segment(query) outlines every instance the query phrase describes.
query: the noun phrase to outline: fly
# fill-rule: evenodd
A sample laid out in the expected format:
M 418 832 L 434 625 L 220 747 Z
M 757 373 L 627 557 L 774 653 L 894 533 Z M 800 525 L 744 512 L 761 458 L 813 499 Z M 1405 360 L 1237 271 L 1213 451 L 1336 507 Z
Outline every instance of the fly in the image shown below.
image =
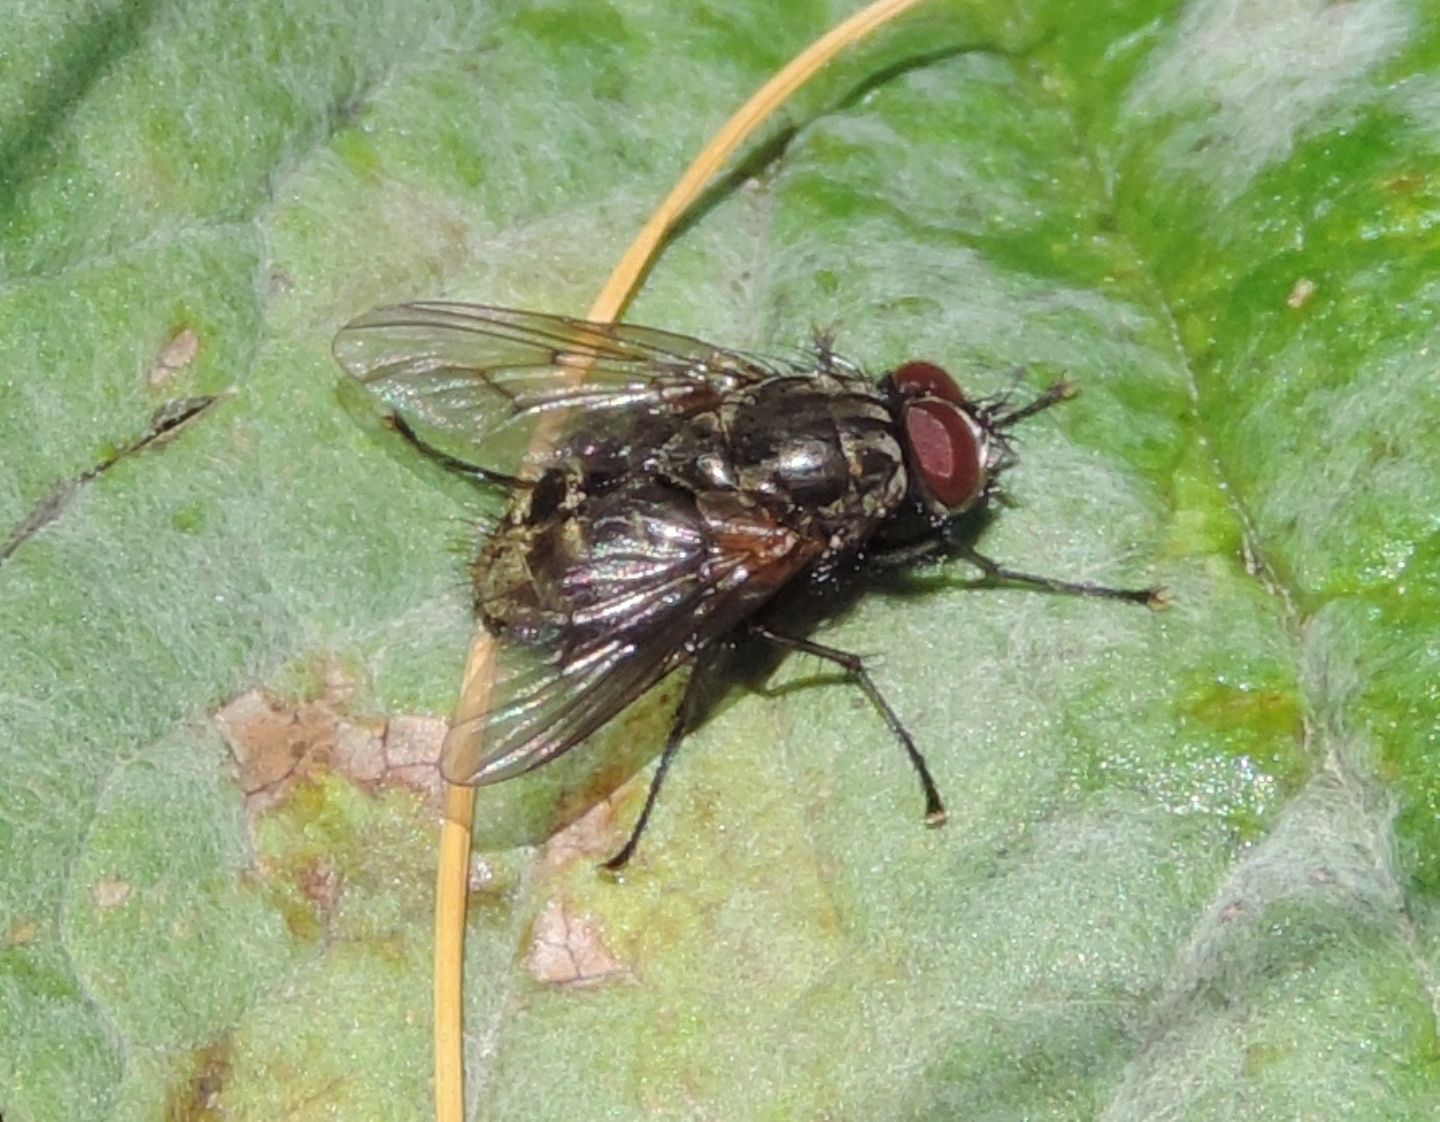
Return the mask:
M 510 494 L 508 510 L 472 565 L 477 615 L 498 644 L 497 670 L 485 713 L 450 730 L 439 766 L 452 784 L 488 785 L 527 772 L 579 744 L 652 686 L 684 666 L 693 667 L 644 804 L 627 842 L 604 866 L 617 871 L 632 857 L 677 748 L 697 718 L 699 683 L 731 639 L 746 634 L 835 663 L 860 687 L 905 751 L 922 787 L 927 824 L 943 824 L 945 807 L 923 756 L 857 655 L 768 626 L 761 613 L 784 589 L 829 583 L 866 568 L 958 553 L 992 580 L 1066 593 L 1158 605 L 1159 589 L 1122 589 L 1037 577 L 998 564 L 957 540 L 956 528 L 996 496 L 998 479 L 1015 462 L 1011 428 L 1074 393 L 1060 381 L 1026 404 L 968 397 L 945 370 L 927 361 L 907 361 L 875 383 L 820 338 L 805 359 L 776 361 L 659 330 L 480 305 L 424 301 L 375 309 L 346 325 L 334 341 L 337 360 L 391 410 L 397 429 L 441 463 Z

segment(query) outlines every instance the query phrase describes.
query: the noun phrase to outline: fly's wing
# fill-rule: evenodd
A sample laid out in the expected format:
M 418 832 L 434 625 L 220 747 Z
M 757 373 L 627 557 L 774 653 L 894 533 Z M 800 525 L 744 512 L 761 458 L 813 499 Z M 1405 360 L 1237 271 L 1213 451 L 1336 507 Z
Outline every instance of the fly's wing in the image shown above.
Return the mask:
M 684 643 L 689 630 L 691 601 L 686 600 L 650 634 L 627 639 L 603 638 L 564 652 L 544 652 L 528 646 L 501 646 L 489 707 L 481 716 L 453 727 L 445 740 L 440 770 L 452 784 L 488 785 L 515 776 L 539 766 L 584 740 L 665 676 L 689 660 Z
M 581 742 L 662 678 L 692 659 L 695 647 L 728 633 L 820 554 L 824 543 L 804 538 L 755 511 L 739 510 L 709 512 L 708 552 L 702 565 L 692 552 L 677 550 L 668 564 L 652 551 L 641 565 L 632 566 L 629 579 L 607 583 L 605 597 L 587 609 L 595 618 L 613 622 L 577 645 L 523 645 L 500 642 L 499 660 L 488 708 L 481 716 L 455 726 L 446 738 L 441 764 L 445 777 L 453 783 L 487 785 L 531 770 Z
M 722 349 L 695 339 L 635 325 L 598 323 L 527 311 L 450 302 L 419 302 L 374 309 L 345 326 L 334 339 L 334 355 L 344 368 L 433 443 L 467 463 L 501 474 L 515 474 L 524 462 L 542 417 L 565 432 L 581 420 L 600 437 L 622 434 L 634 423 L 636 412 L 683 414 L 712 403 L 736 388 L 775 375 L 776 367 L 760 358 Z

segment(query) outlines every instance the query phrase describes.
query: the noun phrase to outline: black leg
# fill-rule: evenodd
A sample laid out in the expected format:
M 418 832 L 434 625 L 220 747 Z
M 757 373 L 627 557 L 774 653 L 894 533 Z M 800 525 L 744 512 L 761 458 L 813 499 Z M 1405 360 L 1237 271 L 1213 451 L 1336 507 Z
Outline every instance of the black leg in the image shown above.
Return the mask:
M 757 623 L 751 623 L 754 633 L 782 647 L 816 656 L 838 665 L 859 685 L 903 747 L 920 780 L 926 803 L 925 819 L 926 825 L 939 826 L 945 822 L 947 813 L 925 761 L 908 731 L 880 692 L 857 655 L 806 639 L 783 635 Z
M 705 689 L 701 680 L 712 660 L 703 653 L 696 661 L 672 721 L 670 731 L 640 814 L 627 841 L 620 850 L 599 867 L 609 872 L 617 873 L 629 862 L 647 825 L 669 767 L 681 743 L 693 722 Z
M 417 450 L 443 467 L 480 483 L 510 488 L 532 486 L 530 482 L 511 475 L 491 471 L 463 460 L 431 444 L 418 435 L 406 420 L 398 414 L 391 414 L 388 418 L 388 423 Z
M 962 558 L 979 568 L 987 581 L 1015 585 L 1053 593 L 1111 599 L 1144 604 L 1155 609 L 1164 608 L 1168 602 L 1167 591 L 1161 587 L 1126 589 L 1103 586 L 1082 582 L 1072 582 L 1029 574 L 1001 565 L 968 547 L 959 554 Z

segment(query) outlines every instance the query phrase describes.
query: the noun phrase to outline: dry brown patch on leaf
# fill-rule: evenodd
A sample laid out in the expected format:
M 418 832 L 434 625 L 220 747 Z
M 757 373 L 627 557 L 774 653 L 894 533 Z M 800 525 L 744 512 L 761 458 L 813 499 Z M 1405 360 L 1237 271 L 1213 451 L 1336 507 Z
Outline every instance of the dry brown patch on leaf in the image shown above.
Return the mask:
M 562 829 L 553 834 L 543 845 L 540 855 L 541 867 L 547 870 L 557 869 L 579 859 L 607 858 L 618 845 L 615 836 L 614 805 L 610 799 L 601 799 Z
M 403 783 L 424 790 L 438 807 L 442 796 L 441 777 L 435 765 L 448 729 L 448 723 L 440 718 L 400 715 L 390 719 L 387 723 L 384 745 L 387 774 Z
M 252 817 L 283 800 L 297 783 L 328 773 L 339 774 L 369 788 L 396 782 L 422 791 L 438 808 L 441 782 L 434 764 L 446 731 L 446 722 L 432 718 L 403 716 L 356 719 L 343 712 L 331 698 L 349 697 L 345 690 L 327 686 L 327 699 L 290 703 L 260 687 L 241 694 L 216 713 L 214 719 L 233 756 Z
M 230 1038 L 226 1037 L 195 1052 L 183 1082 L 172 1087 L 166 1101 L 164 1118 L 176 1122 L 208 1122 L 222 1118 L 221 1094 L 233 1075 L 232 1046 Z
M 0 946 L 9 947 L 21 946 L 32 941 L 39 934 L 39 925 L 33 917 L 22 916 L 15 919 L 11 924 L 0 942 Z
M 331 856 L 325 854 L 308 863 L 300 870 L 298 885 L 303 895 L 319 911 L 326 914 L 333 914 L 338 904 L 343 878 Z
M 109 909 L 121 906 L 127 901 L 132 891 L 132 884 L 120 878 L 105 876 L 96 881 L 92 889 L 92 898 L 96 907 L 103 909 Z
M 341 661 L 333 657 L 320 657 L 312 665 L 312 672 L 321 689 L 320 700 L 339 710 L 349 703 L 357 691 L 357 685 L 355 677 Z
M 616 981 L 634 981 L 632 969 L 615 956 L 605 944 L 598 922 L 592 916 L 572 914 L 568 905 L 560 899 L 551 898 L 532 927 L 530 944 L 522 964 L 535 979 L 545 984 L 569 988 L 586 988 Z
M 177 332 L 160 352 L 149 374 L 149 385 L 153 388 L 157 388 L 171 381 L 191 365 L 198 354 L 200 343 L 198 335 L 188 327 Z

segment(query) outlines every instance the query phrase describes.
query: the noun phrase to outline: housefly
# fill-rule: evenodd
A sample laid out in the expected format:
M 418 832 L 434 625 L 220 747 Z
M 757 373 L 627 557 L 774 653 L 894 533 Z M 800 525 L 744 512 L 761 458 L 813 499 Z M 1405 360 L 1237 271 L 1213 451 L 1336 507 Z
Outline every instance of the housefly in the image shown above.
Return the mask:
M 696 718 L 698 684 L 722 647 L 745 633 L 836 663 L 862 689 L 904 749 L 920 780 L 928 824 L 944 822 L 944 806 L 925 759 L 857 656 L 767 625 L 760 610 L 792 586 L 830 582 L 870 566 L 955 551 L 956 524 L 986 507 L 1015 456 L 1009 431 L 1019 422 L 1071 395 L 1060 382 L 1027 403 L 971 398 L 937 364 L 911 360 L 874 382 L 819 338 L 804 358 L 782 360 L 731 350 L 665 331 L 489 306 L 423 301 L 376 309 L 346 325 L 334 341 L 339 363 L 384 403 L 398 428 L 418 447 L 481 483 L 509 490 L 509 507 L 472 566 L 477 615 L 499 646 L 498 667 L 484 714 L 451 729 L 442 752 L 441 769 L 450 782 L 485 786 L 532 770 L 577 745 L 652 686 L 682 667 L 693 667 L 641 813 L 628 841 L 606 865 L 617 870 L 631 858 L 678 745 Z M 1004 567 L 964 546 L 957 548 L 991 580 L 1144 603 L 1155 600 L 1154 589 L 1116 589 L 1037 577 Z

